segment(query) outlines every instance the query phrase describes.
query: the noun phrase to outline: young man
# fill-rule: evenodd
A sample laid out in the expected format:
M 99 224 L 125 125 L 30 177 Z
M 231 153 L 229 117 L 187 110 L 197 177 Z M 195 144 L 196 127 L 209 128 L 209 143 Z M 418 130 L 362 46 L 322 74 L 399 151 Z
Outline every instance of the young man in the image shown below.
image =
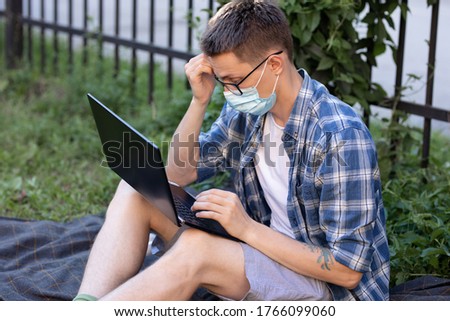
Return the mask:
M 209 177 L 222 170 L 232 170 L 236 193 L 215 189 L 200 192 L 193 207 L 198 216 L 218 220 L 229 233 L 243 242 L 236 242 L 191 228 L 181 232 L 161 213 L 125 183 L 121 182 L 108 210 L 105 223 L 93 247 L 79 293 L 110 300 L 174 300 L 189 299 L 197 287 L 203 287 L 222 298 L 236 300 L 388 300 L 389 258 L 380 180 L 375 147 L 369 132 L 356 113 L 348 106 L 329 94 L 325 87 L 294 66 L 291 34 L 285 17 L 276 5 L 260 1 L 237 1 L 225 5 L 211 20 L 201 42 L 203 53 L 190 60 L 185 69 L 193 94 L 190 106 L 176 131 L 169 155 L 167 170 L 169 178 L 183 186 Z M 223 85 L 226 102 L 221 114 L 208 133 L 200 133 L 206 109 L 217 81 Z M 138 274 L 147 246 L 149 231 L 155 231 L 165 242 L 174 244 L 156 263 Z

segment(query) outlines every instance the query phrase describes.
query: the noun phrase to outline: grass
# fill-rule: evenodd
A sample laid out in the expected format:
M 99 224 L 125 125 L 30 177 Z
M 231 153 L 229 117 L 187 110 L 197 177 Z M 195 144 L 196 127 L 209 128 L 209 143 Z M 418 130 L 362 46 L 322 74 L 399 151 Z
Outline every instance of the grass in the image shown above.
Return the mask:
M 24 65 L 19 70 L 5 71 L 4 58 L 0 52 L 0 135 L 1 139 L 0 158 L 0 215 L 26 219 L 44 219 L 64 221 L 89 214 L 103 213 L 112 197 L 119 179 L 110 169 L 99 166 L 103 159 L 100 142 L 85 94 L 91 92 L 143 133 L 162 147 L 165 154 L 171 136 L 189 103 L 190 94 L 182 77 L 175 79 L 173 91 L 167 90 L 165 73 L 157 68 L 155 100 L 150 106 L 146 101 L 147 66 L 139 65 L 135 96 L 131 95 L 129 65 L 122 61 L 122 70 L 117 77 L 112 76 L 113 62 L 106 57 L 103 61 L 93 60 L 85 68 L 81 64 L 81 54 L 75 55 L 74 73 L 63 72 L 57 75 L 50 69 L 44 74 L 40 74 L 38 65 L 30 66 Z M 421 134 L 419 130 L 400 124 L 394 131 L 382 121 L 372 122 L 371 130 L 378 147 L 383 184 L 383 196 L 388 218 L 387 225 L 391 253 L 392 283 L 397 284 L 423 274 L 450 277 L 450 158 L 450 138 L 438 133 L 433 133 L 430 165 L 428 169 L 419 169 Z M 397 163 L 390 162 L 389 139 L 395 131 L 399 135 L 401 146 L 397 151 Z M 222 103 L 221 94 L 214 96 L 215 107 L 208 111 L 205 128 L 215 119 Z M 67 58 L 62 55 L 58 69 L 67 70 Z M 223 177 L 214 182 L 207 182 L 201 188 L 223 183 Z M 0 44 L 4 33 L 0 25 Z M 394 168 L 396 176 L 388 176 Z M 49 54 L 47 66 L 51 65 Z
M 136 87 L 136 96 L 131 96 L 129 66 L 125 61 L 121 63 L 121 72 L 114 78 L 112 59 L 105 58 L 101 62 L 95 58 L 85 68 L 81 64 L 81 53 L 76 54 L 72 73 L 68 73 L 67 58 L 63 53 L 57 69 L 65 71 L 57 75 L 52 70 L 50 53 L 47 61 L 48 71 L 44 74 L 39 73 L 39 51 L 36 47 L 35 65 L 30 66 L 25 63 L 19 70 L 5 71 L 3 52 L 0 56 L 0 135 L 2 139 L 0 151 L 0 201 L 2 205 L 0 215 L 28 219 L 47 219 L 63 221 L 88 214 L 103 212 L 112 197 L 119 179 L 111 170 L 100 166 L 102 159 L 101 146 L 86 96 L 90 91 L 128 121 L 145 135 L 151 138 L 166 151 L 171 136 L 179 120 L 173 117 L 174 113 L 180 115 L 190 100 L 183 78 L 175 79 L 173 90 L 182 93 L 173 98 L 166 86 L 166 76 L 157 67 L 155 101 L 151 106 L 146 102 L 147 66 L 139 66 Z M 0 24 L 0 43 L 4 33 Z M 91 48 L 92 52 L 97 53 L 96 48 Z M 52 50 L 47 47 L 47 54 Z
M 2 140 L 0 151 L 0 202 L 2 206 L 0 215 L 26 219 L 47 219 L 65 221 L 84 215 L 104 212 L 113 195 L 119 179 L 111 170 L 100 166 L 103 159 L 99 138 L 86 96 L 87 92 L 93 94 L 137 129 L 160 146 L 164 157 L 173 133 L 189 103 L 191 97 L 183 77 L 174 77 L 172 90 L 167 89 L 167 76 L 158 65 L 155 69 L 155 85 L 154 101 L 150 106 L 147 101 L 148 66 L 143 64 L 138 66 L 134 96 L 130 84 L 130 63 L 121 60 L 121 71 L 114 77 L 114 61 L 109 57 L 99 60 L 95 44 L 88 48 L 90 59 L 88 65 L 82 65 L 82 52 L 75 53 L 72 74 L 68 72 L 68 55 L 63 41 L 60 45 L 60 55 L 56 73 L 53 68 L 51 43 L 46 44 L 46 73 L 40 73 L 40 41 L 34 41 L 34 64 L 30 65 L 25 61 L 18 70 L 6 70 L 3 56 L 0 52 L 0 133 Z M 219 107 L 208 111 L 206 123 L 211 123 L 218 115 Z M 0 44 L 5 33 L 0 23 Z M 221 105 L 220 98 L 216 95 L 217 105 Z
M 55 80 L 39 79 L 29 84 L 32 90 L 38 87 L 43 90 L 42 94 L 37 96 L 11 98 L 7 100 L 1 99 L 0 133 L 2 138 L 2 148 L 0 154 L 1 167 L 0 174 L 2 178 L 0 193 L 3 215 L 26 218 L 64 220 L 91 212 L 98 212 L 104 207 L 110 195 L 105 187 L 113 183 L 114 177 L 98 166 L 101 156 L 98 149 L 94 148 L 96 135 L 89 120 L 79 112 L 71 114 L 70 109 L 83 108 L 81 104 L 68 106 L 64 98 L 66 89 Z

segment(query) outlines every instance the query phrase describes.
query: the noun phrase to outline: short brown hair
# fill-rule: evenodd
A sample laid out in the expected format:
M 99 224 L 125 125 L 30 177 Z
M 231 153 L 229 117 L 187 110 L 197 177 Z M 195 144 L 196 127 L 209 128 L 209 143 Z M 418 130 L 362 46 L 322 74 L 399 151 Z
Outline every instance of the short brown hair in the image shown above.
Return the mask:
M 240 1 L 233 1 L 223 6 L 210 20 L 201 40 L 200 46 L 202 50 L 206 55 L 211 56 L 232 51 L 240 60 L 251 62 L 263 59 L 269 50 L 282 50 L 287 53 L 290 60 L 293 61 L 293 45 L 291 32 L 286 18 L 282 10 L 272 1 L 242 0 Z

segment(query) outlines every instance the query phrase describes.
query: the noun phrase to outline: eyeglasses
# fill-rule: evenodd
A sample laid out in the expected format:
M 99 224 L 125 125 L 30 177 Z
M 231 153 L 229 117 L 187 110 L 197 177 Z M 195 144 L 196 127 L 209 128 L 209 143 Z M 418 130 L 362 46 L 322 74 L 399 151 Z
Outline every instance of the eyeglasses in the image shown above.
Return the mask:
M 284 51 L 278 51 L 278 52 L 271 54 L 268 56 L 259 64 L 237 83 L 224 82 L 221 80 L 215 75 L 214 76 L 217 82 L 218 82 L 228 90 L 232 93 L 238 96 L 242 95 L 243 93 L 239 86 L 242 83 L 255 71 L 272 56 L 281 54 Z

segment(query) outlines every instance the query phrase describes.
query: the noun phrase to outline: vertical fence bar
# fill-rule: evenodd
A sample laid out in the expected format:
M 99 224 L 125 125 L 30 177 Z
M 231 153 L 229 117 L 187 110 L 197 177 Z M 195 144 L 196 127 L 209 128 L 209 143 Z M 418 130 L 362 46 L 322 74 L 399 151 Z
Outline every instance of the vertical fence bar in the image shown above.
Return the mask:
M 83 11 L 83 32 L 84 30 L 83 39 L 83 55 L 82 62 L 83 60 L 83 65 L 86 65 L 88 61 L 87 44 L 88 46 L 88 17 L 87 10 L 88 12 L 87 5 L 88 7 L 87 0 L 84 0 Z
M 431 106 L 433 102 L 434 74 L 435 70 L 436 52 L 437 40 L 438 20 L 439 6 L 440 2 L 437 0 L 432 6 L 432 16 L 430 32 L 429 51 L 427 69 L 426 99 L 425 100 L 426 105 Z M 429 158 L 431 135 L 431 118 L 424 118 L 423 142 L 422 151 L 422 155 L 421 166 L 424 168 L 428 167 L 429 162 Z
M 374 38 L 370 38 L 372 39 L 368 41 L 367 46 L 367 51 L 368 55 L 366 63 L 368 65 L 369 69 L 368 77 L 369 81 L 369 83 L 365 84 L 368 86 L 366 90 L 370 91 L 372 84 L 372 82 L 373 68 L 376 63 L 374 57 L 370 57 L 371 53 L 374 52 L 375 41 Z M 370 101 L 366 101 L 368 102 L 368 106 L 367 108 L 363 107 L 363 113 L 362 118 L 367 127 L 370 128 L 370 116 L 371 112 Z M 373 5 L 370 1 L 368 7 L 369 12 L 373 10 Z
M 209 10 L 208 14 L 210 20 L 211 19 L 214 13 L 214 0 L 209 0 Z
M 6 64 L 7 68 L 16 68 L 23 55 L 23 30 L 22 19 L 23 5 L 22 0 L 7 0 L 6 5 Z
M 69 72 L 72 73 L 73 71 L 73 36 L 72 32 L 69 32 L 68 35 L 68 64 Z M 73 26 L 73 0 L 68 0 L 68 21 L 69 29 L 72 30 Z
M 58 39 L 58 33 L 56 29 L 54 29 L 53 34 L 53 68 L 55 75 L 58 71 L 59 48 Z M 53 16 L 54 24 L 58 26 L 58 0 L 54 0 L 54 9 Z
M 99 33 L 100 37 L 98 41 L 99 50 L 98 55 L 100 61 L 104 60 L 103 59 L 103 39 L 102 39 L 104 27 L 104 23 L 103 18 L 104 14 L 103 12 L 104 4 L 103 0 L 99 0 L 99 17 L 98 15 L 99 23 Z
M 29 61 L 30 66 L 33 66 L 33 38 L 32 31 L 33 33 L 32 25 L 29 23 L 27 26 L 27 44 L 28 50 L 27 54 L 28 58 L 28 63 Z M 32 19 L 32 13 L 31 0 L 29 0 L 27 1 L 28 11 L 28 18 L 31 19 Z
M 154 67 L 155 66 L 154 55 L 152 51 L 150 49 L 149 56 L 149 64 L 148 69 L 149 73 L 148 78 L 148 104 L 152 104 L 154 99 L 153 95 L 154 91 L 154 82 L 155 78 Z M 155 26 L 155 19 L 154 15 L 155 11 L 155 0 L 151 0 L 150 4 L 150 8 L 149 17 L 150 18 L 149 25 L 149 41 L 152 46 L 154 44 Z
M 174 17 L 173 12 L 174 14 L 174 9 L 173 0 L 169 0 L 169 11 L 168 24 L 169 22 L 168 29 L 168 47 L 171 48 L 173 47 L 173 31 Z M 172 76 L 173 68 L 173 61 L 172 57 L 168 56 L 168 60 L 167 79 L 167 85 L 169 89 L 172 89 L 173 85 L 173 80 Z
M 187 13 L 188 21 L 187 40 L 187 51 L 190 52 L 192 51 L 193 41 L 193 33 L 194 15 L 193 0 L 188 0 L 188 15 Z
M 405 48 L 406 32 L 406 26 L 408 10 L 405 10 L 405 16 L 400 12 L 400 23 L 399 34 L 398 45 L 396 55 L 396 67 L 395 90 L 395 97 L 399 97 L 401 94 L 401 90 L 403 79 L 404 55 Z M 408 0 L 402 0 L 402 5 L 408 6 Z
M 131 67 L 131 92 L 133 96 L 135 95 L 136 83 L 137 60 L 137 52 L 135 47 L 132 48 Z M 132 38 L 133 42 L 135 42 L 137 37 L 137 0 L 133 0 L 132 7 Z
M 45 72 L 46 58 L 45 38 L 45 27 L 41 25 L 40 34 L 40 52 L 41 72 L 43 73 Z M 41 0 L 40 16 L 41 22 L 44 22 L 45 18 L 45 1 Z
M 400 25 L 399 32 L 398 45 L 396 55 L 396 73 L 394 93 L 394 105 L 398 104 L 401 98 L 403 78 L 404 57 L 406 34 L 406 24 L 407 20 L 408 10 L 404 10 L 404 16 L 402 11 L 400 11 Z M 396 150 L 399 144 L 399 140 L 396 138 L 391 138 L 390 145 L 390 160 L 392 164 L 395 164 L 397 160 L 397 154 Z M 395 110 L 392 115 L 392 123 L 399 123 L 399 117 Z M 408 0 L 402 0 L 402 5 L 408 7 Z M 392 171 L 389 175 L 392 177 L 396 174 Z
M 188 11 L 187 15 L 188 19 L 187 24 L 188 29 L 187 30 L 187 50 L 189 53 L 192 52 L 193 42 L 193 36 L 194 20 L 195 22 L 194 15 L 194 11 L 193 0 L 188 0 Z M 185 85 L 187 90 L 190 87 L 189 82 L 186 77 Z
M 120 2 L 121 1 L 117 0 L 115 2 L 115 34 L 116 40 L 119 36 L 119 31 L 120 27 L 119 22 L 120 24 L 119 16 L 120 6 Z M 120 57 L 119 46 L 116 42 L 115 46 L 114 55 L 114 77 L 117 77 L 119 71 Z

